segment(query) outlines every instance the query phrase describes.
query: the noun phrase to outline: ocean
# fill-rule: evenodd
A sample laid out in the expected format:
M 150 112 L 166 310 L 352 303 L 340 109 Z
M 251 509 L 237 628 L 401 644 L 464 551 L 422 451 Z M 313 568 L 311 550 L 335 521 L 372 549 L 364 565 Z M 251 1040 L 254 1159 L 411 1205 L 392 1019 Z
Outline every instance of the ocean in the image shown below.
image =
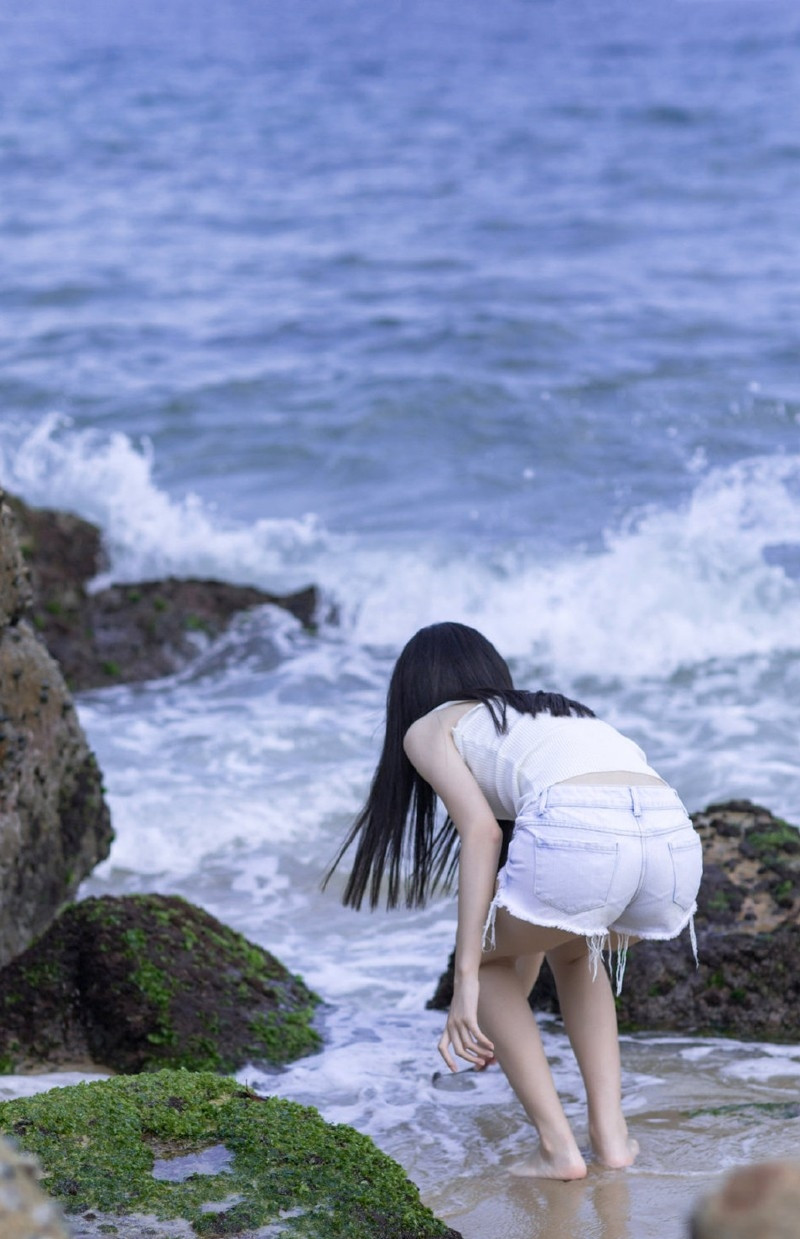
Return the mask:
M 365 1131 L 405 1166 L 434 1210 L 470 1239 L 594 1236 L 611 1239 L 679 1239 L 692 1198 L 738 1161 L 797 1151 L 796 1096 L 800 1047 L 641 1034 L 623 1040 L 626 1110 L 644 1152 L 625 1175 L 593 1172 L 583 1186 L 520 1184 L 503 1172 L 531 1143 L 525 1120 L 498 1071 L 460 1078 L 455 1091 L 432 1083 L 441 1017 L 424 1009 L 453 941 L 456 908 L 446 896 L 420 912 L 354 913 L 339 906 L 340 880 L 321 895 L 318 881 L 365 794 L 379 745 L 387 680 L 399 648 L 420 624 L 452 618 L 478 626 L 510 660 L 517 683 L 575 695 L 633 737 L 692 809 L 743 795 L 800 824 L 797 729 L 800 700 L 800 288 L 796 221 L 800 178 L 800 12 L 790 0 L 493 0 L 298 0 L 297 4 L 32 0 L 0 6 L 0 483 L 31 503 L 71 509 L 102 526 L 110 565 L 97 584 L 199 574 L 284 592 L 314 582 L 322 599 L 315 633 L 271 607 L 245 616 L 172 678 L 81 694 L 78 712 L 103 769 L 118 839 L 82 893 L 178 892 L 275 952 L 324 996 L 325 1052 L 273 1076 L 248 1068 L 243 1077 Z M 582 1087 L 559 1024 L 543 1021 L 560 1086 L 582 1132 Z M 54 1082 L 13 1076 L 0 1082 L 2 1097 Z

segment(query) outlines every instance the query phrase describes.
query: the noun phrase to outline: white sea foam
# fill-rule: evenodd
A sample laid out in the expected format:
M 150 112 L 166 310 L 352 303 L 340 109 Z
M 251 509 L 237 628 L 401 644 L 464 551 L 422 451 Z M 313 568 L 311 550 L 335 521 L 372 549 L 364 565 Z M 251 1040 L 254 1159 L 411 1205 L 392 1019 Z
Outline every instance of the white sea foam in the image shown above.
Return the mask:
M 108 1074 L 99 1072 L 73 1072 L 43 1072 L 35 1074 L 11 1075 L 0 1076 L 0 1101 L 34 1096 L 54 1088 L 63 1088 L 79 1083 L 88 1083 L 109 1078 Z
M 154 481 L 152 451 L 146 442 L 135 444 L 124 434 L 75 429 L 53 415 L 0 451 L 0 477 L 32 502 L 71 508 L 101 523 L 112 558 L 110 577 L 119 580 L 145 579 L 168 574 L 200 574 L 284 589 L 311 579 L 336 598 L 345 632 L 356 645 L 397 649 L 418 626 L 448 616 L 480 627 L 507 655 L 564 676 L 661 677 L 704 662 L 798 650 L 800 627 L 800 581 L 790 567 L 800 547 L 800 455 L 757 457 L 705 473 L 683 506 L 640 512 L 623 528 L 607 532 L 601 552 L 568 552 L 558 559 L 540 554 L 535 537 L 482 553 L 435 544 L 376 550 L 374 544 L 333 537 L 312 514 L 285 520 L 263 518 L 238 527 L 191 494 L 175 499 Z
M 283 589 L 307 583 L 303 560 L 330 543 L 312 514 L 295 519 L 261 519 L 239 528 L 208 508 L 191 492 L 179 499 L 168 496 L 153 480 L 153 449 L 145 438 L 137 444 L 120 431 L 105 435 L 95 429 L 74 430 L 67 419 L 53 413 L 22 438 L 0 446 L 0 479 L 9 490 L 16 491 L 33 504 L 69 509 L 101 525 L 112 569 L 97 582 L 145 580 L 171 575 L 196 575 Z
M 551 669 L 558 675 L 667 676 L 680 668 L 713 660 L 798 650 L 800 635 L 800 584 L 779 563 L 769 562 L 765 554 L 772 546 L 800 543 L 800 456 L 756 458 L 710 472 L 698 485 L 689 503 L 675 510 L 646 512 L 624 529 L 608 533 L 601 553 L 568 555 L 557 561 L 538 561 L 535 544 L 508 552 L 503 562 L 487 566 L 473 559 L 455 561 L 418 554 L 393 559 L 390 574 L 374 564 L 370 583 L 360 583 L 354 628 L 361 640 L 398 645 L 418 626 L 445 616 L 472 624 L 488 634 L 503 652 Z

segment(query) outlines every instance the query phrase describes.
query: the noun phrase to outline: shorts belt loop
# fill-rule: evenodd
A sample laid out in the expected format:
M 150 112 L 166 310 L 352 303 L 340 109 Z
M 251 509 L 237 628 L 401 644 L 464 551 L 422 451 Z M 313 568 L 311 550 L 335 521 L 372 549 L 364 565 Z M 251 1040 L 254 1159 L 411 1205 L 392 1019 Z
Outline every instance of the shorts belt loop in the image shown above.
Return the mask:
M 537 811 L 541 814 L 547 806 L 548 800 L 548 794 L 549 788 L 544 788 L 540 794 L 538 802 Z
M 631 808 L 634 815 L 637 819 L 641 816 L 641 804 L 637 788 L 634 785 L 629 788 L 631 799 Z

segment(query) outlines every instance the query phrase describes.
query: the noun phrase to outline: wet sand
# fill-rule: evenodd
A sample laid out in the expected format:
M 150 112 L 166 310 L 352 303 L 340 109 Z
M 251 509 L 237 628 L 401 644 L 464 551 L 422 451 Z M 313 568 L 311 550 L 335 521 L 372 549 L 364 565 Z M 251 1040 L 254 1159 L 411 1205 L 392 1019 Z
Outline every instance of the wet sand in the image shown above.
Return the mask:
M 641 1143 L 637 1164 L 625 1171 L 610 1171 L 590 1163 L 587 1179 L 572 1184 L 515 1178 L 508 1168 L 526 1155 L 527 1132 L 498 1075 L 489 1087 L 496 1105 L 481 1106 L 473 1132 L 467 1133 L 466 1162 L 451 1185 L 424 1186 L 423 1197 L 441 1218 L 470 1239 L 687 1239 L 689 1215 L 697 1198 L 711 1190 L 731 1167 L 777 1157 L 796 1157 L 800 1151 L 800 1046 L 641 1035 L 623 1039 L 626 1110 L 631 1134 Z M 573 1093 L 566 1105 L 579 1141 L 588 1156 L 581 1097 Z M 468 1101 L 477 1102 L 485 1081 L 476 1080 Z
M 717 1182 L 717 1173 L 664 1174 L 641 1168 L 623 1172 L 602 1171 L 592 1168 L 585 1180 L 574 1183 L 558 1183 L 508 1178 L 496 1180 L 492 1194 L 465 1211 L 446 1215 L 446 1221 L 468 1239 L 589 1239 L 686 1239 L 688 1232 L 687 1220 L 695 1198 L 709 1190 Z

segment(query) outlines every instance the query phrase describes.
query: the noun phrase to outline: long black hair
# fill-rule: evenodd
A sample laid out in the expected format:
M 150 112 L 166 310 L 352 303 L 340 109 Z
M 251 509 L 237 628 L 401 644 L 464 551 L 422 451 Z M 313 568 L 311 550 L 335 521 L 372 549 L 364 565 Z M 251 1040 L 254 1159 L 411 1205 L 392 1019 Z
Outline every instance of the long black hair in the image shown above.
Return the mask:
M 495 648 L 479 631 L 459 623 L 448 622 L 431 625 L 418 631 L 405 646 L 396 663 L 387 694 L 385 739 L 368 798 L 324 879 L 325 887 L 348 848 L 357 841 L 353 866 L 343 894 L 343 903 L 359 909 L 368 890 L 372 909 L 380 902 L 382 882 L 386 877 L 386 906 L 396 907 L 403 893 L 406 906 L 422 906 L 436 886 L 449 886 L 457 864 L 457 834 L 450 818 L 436 830 L 436 796 L 430 785 L 419 775 L 404 752 L 403 740 L 410 725 L 444 702 L 464 700 L 483 703 L 489 710 L 498 733 L 505 731 L 507 707 L 532 715 L 543 712 L 556 716 L 594 717 L 591 709 L 556 693 L 515 690 L 508 666 Z

